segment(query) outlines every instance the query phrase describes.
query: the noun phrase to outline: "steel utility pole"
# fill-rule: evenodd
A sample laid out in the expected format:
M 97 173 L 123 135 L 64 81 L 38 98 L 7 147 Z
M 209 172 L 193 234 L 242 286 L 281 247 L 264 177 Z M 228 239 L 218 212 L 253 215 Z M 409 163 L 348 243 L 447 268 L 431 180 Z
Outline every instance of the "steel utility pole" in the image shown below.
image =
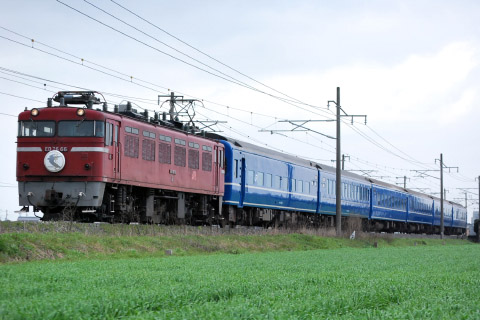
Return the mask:
M 341 127 L 340 123 L 341 116 L 340 111 L 341 107 L 340 100 L 340 87 L 337 87 L 337 99 L 336 104 L 337 108 L 336 129 L 336 235 L 341 237 L 341 176 L 341 169 L 340 165 L 341 149 Z
M 341 117 L 352 117 L 352 125 L 353 123 L 353 117 L 364 117 L 366 125 L 366 115 L 349 115 L 341 108 L 340 97 L 340 87 L 337 87 L 337 101 L 328 101 L 335 103 L 337 108 L 336 117 L 336 173 L 336 236 L 342 236 L 341 219 L 341 195 L 342 197 L 341 170 L 340 164 L 341 158 Z M 345 114 L 343 115 L 341 114 L 341 110 Z
M 420 174 L 418 177 L 424 178 L 428 176 L 429 177 L 433 178 L 438 179 L 437 177 L 427 174 L 426 172 L 433 171 L 440 171 L 440 201 L 441 201 L 440 208 L 441 214 L 440 229 L 440 233 L 442 240 L 444 236 L 444 204 L 443 206 L 444 198 L 444 192 L 445 194 L 445 199 L 446 197 L 446 191 L 444 190 L 443 183 L 443 168 L 448 169 L 451 173 L 450 169 L 456 168 L 458 173 L 459 167 L 449 167 L 444 165 L 443 160 L 443 155 L 441 152 L 440 157 L 440 159 L 435 159 L 435 163 L 440 162 L 440 169 L 438 170 L 410 170 L 416 172 Z
M 336 139 L 336 189 L 336 232 L 337 236 L 341 236 L 341 186 L 342 188 L 341 179 L 341 172 L 345 165 L 341 166 L 340 162 L 345 159 L 341 160 L 341 117 L 350 117 L 353 125 L 353 117 L 363 117 L 366 125 L 366 115 L 349 115 L 341 108 L 340 101 L 340 87 L 337 87 L 337 97 L 336 101 L 330 100 L 328 102 L 328 108 L 331 102 L 337 106 L 336 119 L 318 120 L 283 120 L 277 122 L 287 122 L 296 127 L 290 130 L 273 130 L 263 129 L 258 131 L 263 132 L 268 132 L 273 133 L 290 131 L 288 132 L 297 132 L 308 131 L 316 133 L 331 139 Z M 306 127 L 305 125 L 311 122 L 336 122 L 336 137 L 333 137 Z
M 442 240 L 444 236 L 444 207 L 443 200 L 444 202 L 443 191 L 443 155 L 441 152 L 440 157 L 440 175 L 441 185 L 440 189 L 441 203 L 441 213 L 440 230 L 440 234 Z
M 441 212 L 440 231 L 440 235 L 442 240 L 444 236 L 444 207 L 443 202 L 445 197 L 446 199 L 446 193 L 444 198 L 444 195 L 445 191 L 443 187 L 443 170 L 444 168 L 449 169 L 450 173 L 450 169 L 454 168 L 457 169 L 457 173 L 459 171 L 459 167 L 448 167 L 444 165 L 443 160 L 443 155 L 441 152 L 440 157 L 440 159 L 436 159 L 436 161 L 439 160 L 440 164 L 440 187 L 441 207 Z

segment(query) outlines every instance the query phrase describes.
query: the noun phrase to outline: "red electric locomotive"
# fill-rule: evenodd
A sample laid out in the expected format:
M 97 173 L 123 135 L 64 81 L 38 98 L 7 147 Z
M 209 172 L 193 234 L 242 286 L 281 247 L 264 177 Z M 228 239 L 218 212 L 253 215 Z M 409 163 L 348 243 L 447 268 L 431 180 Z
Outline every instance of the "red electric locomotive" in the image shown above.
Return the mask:
M 43 212 L 43 220 L 65 219 L 79 221 L 93 221 L 202 224 L 207 223 L 222 223 L 221 208 L 224 185 L 224 146 L 220 143 L 179 129 L 179 124 L 174 121 L 159 120 L 157 113 L 154 119 L 148 117 L 148 113 L 139 114 L 129 104 L 116 106 L 114 112 L 107 112 L 106 102 L 101 110 L 92 108 L 101 102 L 94 92 L 60 92 L 52 99 L 61 105 L 53 107 L 51 98 L 46 108 L 26 110 L 19 115 L 19 124 L 17 154 L 17 178 L 19 185 L 19 203 L 27 209 L 31 206 Z M 80 104 L 86 105 L 81 107 L 67 106 Z

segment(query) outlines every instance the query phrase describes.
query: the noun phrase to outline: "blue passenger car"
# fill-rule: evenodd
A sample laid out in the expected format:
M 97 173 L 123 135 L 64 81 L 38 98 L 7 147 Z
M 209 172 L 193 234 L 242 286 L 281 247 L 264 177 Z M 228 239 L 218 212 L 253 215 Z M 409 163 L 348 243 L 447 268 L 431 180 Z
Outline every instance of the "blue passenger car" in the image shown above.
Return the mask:
M 408 199 L 409 200 L 408 207 L 408 216 L 407 221 L 410 223 L 414 223 L 428 225 L 430 226 L 434 224 L 433 218 L 433 211 L 434 203 L 433 198 L 427 195 L 419 193 L 414 192 L 410 192 Z
M 333 226 L 334 221 L 333 217 L 336 213 L 336 173 L 334 168 L 236 140 L 224 138 L 213 137 L 220 140 L 225 147 L 225 189 L 222 213 L 225 220 L 232 224 L 261 225 L 285 224 L 302 222 Z M 392 232 L 438 232 L 440 224 L 440 199 L 390 184 L 342 171 L 341 191 L 342 217 L 360 217 L 369 229 Z M 466 208 L 445 200 L 444 205 L 444 224 L 446 233 L 461 234 L 466 229 Z
M 407 222 L 407 201 L 408 197 L 406 193 L 402 192 L 400 188 L 395 188 L 389 184 L 389 186 L 376 182 L 372 186 L 372 202 L 371 219 L 401 222 Z
M 221 140 L 225 146 L 226 158 L 226 166 L 224 204 L 233 205 L 239 208 L 248 207 L 316 213 L 317 208 L 318 186 L 318 170 L 310 162 L 270 151 L 267 154 L 263 148 L 243 142 Z
M 370 193 L 371 186 L 370 182 L 362 177 L 346 172 L 342 172 L 342 198 L 341 202 L 342 206 L 342 215 L 347 216 L 356 216 L 368 219 L 370 210 Z M 332 215 L 336 215 L 336 178 L 334 168 L 322 166 L 320 175 L 321 179 L 319 208 L 317 212 L 321 214 Z

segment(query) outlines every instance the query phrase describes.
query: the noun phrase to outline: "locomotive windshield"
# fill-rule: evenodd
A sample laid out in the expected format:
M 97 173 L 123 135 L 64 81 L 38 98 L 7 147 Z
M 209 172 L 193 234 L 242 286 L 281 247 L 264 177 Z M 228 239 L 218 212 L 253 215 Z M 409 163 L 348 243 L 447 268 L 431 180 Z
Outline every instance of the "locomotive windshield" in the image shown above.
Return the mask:
M 82 120 L 78 121 L 58 121 L 58 136 L 67 137 L 104 137 L 105 125 L 104 121 Z
M 37 121 L 29 120 L 27 121 L 20 121 L 18 129 L 18 137 L 49 137 L 54 136 L 55 132 L 55 121 Z

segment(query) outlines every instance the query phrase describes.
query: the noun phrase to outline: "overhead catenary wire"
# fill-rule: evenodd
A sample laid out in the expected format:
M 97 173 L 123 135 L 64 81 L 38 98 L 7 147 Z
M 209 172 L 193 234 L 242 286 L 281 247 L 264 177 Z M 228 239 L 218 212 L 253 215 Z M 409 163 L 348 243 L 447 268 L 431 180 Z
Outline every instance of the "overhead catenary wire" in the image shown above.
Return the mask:
M 225 106 L 225 105 L 221 105 L 228 108 L 232 108 L 232 109 L 235 109 L 233 107 Z M 242 110 L 242 111 L 244 111 L 244 112 L 250 112 L 251 114 L 253 113 L 251 111 L 247 111 L 245 110 L 246 111 Z M 60 58 L 65 59 L 63 57 L 56 56 Z M 70 61 L 70 62 L 73 62 L 76 63 L 75 61 Z M 387 150 L 385 148 L 383 149 L 385 151 Z M 237 108 L 238 110 L 241 110 L 241 109 L 239 109 Z M 98 71 L 98 70 L 95 70 L 95 71 Z M 217 104 L 217 105 L 220 105 L 220 104 Z M 467 180 L 470 181 L 470 179 Z M 36 48 L 33 48 L 36 49 Z M 44 52 L 44 51 L 41 51 Z M 99 71 L 102 72 L 102 71 Z M 216 104 L 216 103 L 213 103 Z M 380 147 L 380 148 L 382 148 Z M 408 161 L 406 160 L 406 161 Z M 10 39 L 9 39 L 10 40 Z M 23 45 L 23 44 L 22 45 Z M 49 53 L 50 54 L 50 53 Z M 78 63 L 77 63 L 78 64 Z M 38 101 L 38 100 L 37 100 Z M 405 160 L 405 159 L 404 160 Z M 458 180 L 458 179 L 457 179 Z
M 129 9 L 115 1 L 112 0 L 110 1 L 126 11 L 143 21 L 164 33 L 192 49 L 225 67 L 249 79 L 250 80 L 255 82 L 271 90 L 287 97 L 299 103 L 313 107 L 319 108 L 315 106 L 301 101 L 271 87 L 262 82 L 255 79 L 242 72 L 237 69 L 232 67 L 197 48 L 184 41 L 178 37 L 172 34 L 164 29 L 142 17 L 138 14 Z
M 170 89 L 164 86 L 155 84 L 151 82 L 143 80 L 137 77 L 130 76 L 126 74 L 105 66 L 95 63 L 54 47 L 39 41 L 35 41 L 35 43 L 42 45 L 48 48 L 77 59 L 79 61 L 72 60 L 36 47 L 31 47 L 31 46 L 12 39 L 4 36 L 0 36 L 2 38 L 13 43 L 23 46 L 23 47 L 30 48 L 43 53 L 63 60 L 92 70 L 115 78 L 153 91 L 157 93 L 166 94 L 166 93 L 137 82 L 146 83 L 155 87 L 170 91 Z M 172 90 L 178 93 L 219 106 L 235 109 L 234 107 L 193 96 L 178 90 Z M 31 39 L 31 38 L 4 27 L 0 26 L 0 28 L 25 39 Z M 311 113 L 323 117 L 327 117 L 314 111 L 303 108 L 300 108 Z M 124 78 L 99 69 L 100 68 L 116 73 L 124 77 Z M 98 68 L 91 67 L 88 63 L 92 64 Z M 245 111 L 251 113 L 251 111 Z
M 124 36 L 153 50 L 154 50 L 173 59 L 188 65 L 194 68 L 226 81 L 233 83 L 246 88 L 266 95 L 288 104 L 304 110 L 309 111 L 308 109 L 301 107 L 285 98 L 280 97 L 258 89 L 241 83 L 210 71 L 175 56 L 166 52 L 143 41 L 99 20 L 69 5 L 59 0 L 55 0 L 59 3 L 94 21 Z
M 331 148 L 331 150 L 326 149 L 322 147 L 319 148 L 329 152 L 334 153 L 334 147 L 330 146 Z M 289 137 L 289 139 L 293 139 L 293 140 L 301 142 L 311 146 L 313 146 L 313 145 L 309 143 L 305 143 L 304 141 Z M 238 119 L 227 116 L 229 115 L 221 114 L 223 115 L 233 119 L 238 120 Z M 243 121 L 244 124 L 252 125 L 253 124 Z M 375 164 L 373 165 L 377 168 L 381 165 Z M 218 111 L 212 110 L 210 108 L 210 111 L 218 113 Z M 48 80 L 44 78 L 40 78 L 48 81 L 52 81 L 54 80 Z M 367 160 L 365 163 L 371 165 Z M 39 88 L 41 87 L 37 88 L 43 90 L 43 88 Z M 318 139 L 314 137 L 315 140 L 319 140 Z M 257 126 L 253 126 L 256 127 L 258 129 L 259 127 Z M 60 83 L 56 81 L 55 81 L 56 83 Z M 35 78 L 39 78 L 41 77 L 37 77 Z M 399 169 L 397 170 L 401 170 L 403 169 Z M 361 159 L 356 158 L 359 160 Z M 110 104 L 112 103 L 110 102 L 109 102 Z M 397 168 L 392 168 L 395 169 Z M 39 83 L 38 81 L 37 83 Z M 75 87 L 77 87 L 76 85 Z M 60 87 L 59 89 L 61 89 Z M 315 147 L 317 147 L 316 145 Z
M 328 150 L 324 148 L 319 148 L 332 153 L 335 151 L 333 151 L 334 149 L 332 148 L 333 150 Z M 305 143 L 306 142 L 297 139 L 293 139 L 299 141 L 303 143 Z M 42 78 L 41 79 L 49 81 L 53 81 Z M 375 166 L 377 168 L 380 166 L 377 164 Z M 215 112 L 217 112 L 218 114 L 218 112 L 214 110 L 209 110 Z M 312 144 L 306 143 L 307 145 L 311 145 Z M 366 164 L 371 164 L 368 162 L 366 162 Z M 248 122 L 244 122 L 244 123 L 249 124 Z M 396 169 L 399 170 L 405 170 L 403 169 Z M 43 91 L 43 88 L 39 88 L 37 89 L 42 89 Z M 294 138 L 288 137 L 292 139 Z M 319 139 L 314 138 L 317 140 Z M 38 78 L 40 77 L 35 77 Z M 227 116 L 229 115 L 224 115 Z M 397 168 L 392 168 L 395 169 Z M 75 87 L 77 87 L 76 85 Z M 114 93 L 113 95 L 115 95 Z

